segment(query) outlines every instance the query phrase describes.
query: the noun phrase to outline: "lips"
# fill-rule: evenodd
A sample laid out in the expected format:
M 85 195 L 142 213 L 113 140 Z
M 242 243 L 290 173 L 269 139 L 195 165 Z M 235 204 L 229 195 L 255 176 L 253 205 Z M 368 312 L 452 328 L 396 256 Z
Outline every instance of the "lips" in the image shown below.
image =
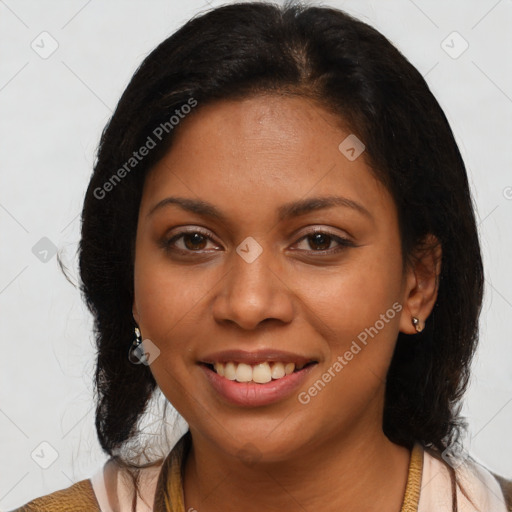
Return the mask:
M 266 405 L 286 397 L 303 382 L 309 372 L 318 362 L 313 358 L 289 352 L 274 350 L 262 350 L 251 352 L 239 350 L 230 350 L 206 355 L 199 363 L 212 387 L 226 400 L 237 405 L 248 406 Z

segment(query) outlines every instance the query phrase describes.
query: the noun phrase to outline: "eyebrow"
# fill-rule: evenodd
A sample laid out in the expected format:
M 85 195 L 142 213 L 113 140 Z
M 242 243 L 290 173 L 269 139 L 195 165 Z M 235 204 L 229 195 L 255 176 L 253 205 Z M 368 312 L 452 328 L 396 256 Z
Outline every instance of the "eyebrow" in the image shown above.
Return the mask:
M 319 210 L 338 206 L 352 209 L 362 214 L 370 219 L 374 218 L 367 209 L 359 203 L 350 199 L 339 196 L 326 196 L 324 197 L 316 197 L 303 199 L 281 205 L 277 210 L 279 223 L 287 220 Z M 151 208 L 147 215 L 147 218 L 157 211 L 170 205 L 176 205 L 189 212 L 197 214 L 201 216 L 208 217 L 227 223 L 228 219 L 225 216 L 217 207 L 210 203 L 205 201 L 171 196 L 164 199 L 159 202 Z

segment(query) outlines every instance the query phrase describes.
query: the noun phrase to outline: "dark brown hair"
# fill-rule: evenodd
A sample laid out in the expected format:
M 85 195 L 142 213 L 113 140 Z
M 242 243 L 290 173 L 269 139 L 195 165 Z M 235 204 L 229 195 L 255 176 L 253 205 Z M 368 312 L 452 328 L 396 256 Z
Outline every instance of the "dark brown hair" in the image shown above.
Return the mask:
M 100 445 L 108 455 L 119 454 L 126 443 L 137 438 L 137 424 L 157 386 L 148 366 L 131 364 L 126 356 L 133 340 L 134 321 L 132 316 L 134 243 L 144 176 L 172 146 L 174 129 L 165 134 L 154 149 L 106 193 L 98 193 L 111 178 L 173 113 L 194 98 L 199 113 L 202 106 L 220 99 L 242 98 L 257 94 L 292 94 L 311 98 L 339 117 L 366 146 L 365 156 L 377 178 L 390 190 L 398 210 L 404 265 L 410 261 L 414 250 L 432 233 L 441 243 L 443 254 L 437 301 L 422 333 L 411 337 L 400 332 L 387 379 L 383 429 L 391 441 L 410 448 L 415 441 L 442 451 L 457 440 L 464 424 L 459 414 L 460 401 L 467 386 L 471 360 L 476 346 L 483 287 L 483 270 L 474 212 L 465 167 L 446 117 L 421 74 L 380 32 L 337 9 L 286 4 L 282 7 L 265 3 L 245 3 L 221 7 L 193 18 L 150 53 L 133 76 L 101 138 L 94 170 L 84 201 L 79 254 L 82 293 L 94 317 L 97 348 L 96 386 L 97 394 L 96 425 Z

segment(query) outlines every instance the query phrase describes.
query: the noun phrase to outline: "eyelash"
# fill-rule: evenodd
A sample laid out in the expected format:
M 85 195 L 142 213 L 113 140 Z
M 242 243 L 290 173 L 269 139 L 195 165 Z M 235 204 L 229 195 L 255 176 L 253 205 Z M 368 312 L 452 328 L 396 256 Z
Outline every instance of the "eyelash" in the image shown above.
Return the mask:
M 296 244 L 316 234 L 322 234 L 337 242 L 339 245 L 335 248 L 320 250 L 316 250 L 304 251 L 311 254 L 331 255 L 340 252 L 349 247 L 357 247 L 354 243 L 348 239 L 334 234 L 327 231 L 317 229 L 310 232 L 301 237 L 296 243 Z M 196 251 L 184 249 L 180 249 L 172 246 L 176 241 L 182 238 L 186 235 L 191 235 L 198 234 L 210 241 L 214 242 L 208 234 L 197 228 L 189 231 L 180 231 L 169 239 L 163 239 L 161 245 L 167 252 L 176 252 L 188 255 L 188 254 L 197 253 L 201 254 L 200 250 Z

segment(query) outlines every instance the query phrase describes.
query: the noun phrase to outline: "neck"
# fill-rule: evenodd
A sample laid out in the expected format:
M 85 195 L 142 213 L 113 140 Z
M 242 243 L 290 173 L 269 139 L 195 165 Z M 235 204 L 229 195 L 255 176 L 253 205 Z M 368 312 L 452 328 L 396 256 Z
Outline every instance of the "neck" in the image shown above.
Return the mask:
M 262 463 L 258 461 L 248 464 L 228 455 L 192 429 L 192 445 L 185 464 L 184 479 L 185 510 L 197 510 L 201 512 L 269 511 L 294 510 L 321 510 L 325 512 L 345 510 L 364 510 L 368 512 L 400 511 L 407 481 L 410 452 L 405 448 L 390 442 L 380 429 L 370 432 L 361 425 L 351 430 L 350 434 L 327 436 L 313 443 L 294 458 L 283 462 Z

